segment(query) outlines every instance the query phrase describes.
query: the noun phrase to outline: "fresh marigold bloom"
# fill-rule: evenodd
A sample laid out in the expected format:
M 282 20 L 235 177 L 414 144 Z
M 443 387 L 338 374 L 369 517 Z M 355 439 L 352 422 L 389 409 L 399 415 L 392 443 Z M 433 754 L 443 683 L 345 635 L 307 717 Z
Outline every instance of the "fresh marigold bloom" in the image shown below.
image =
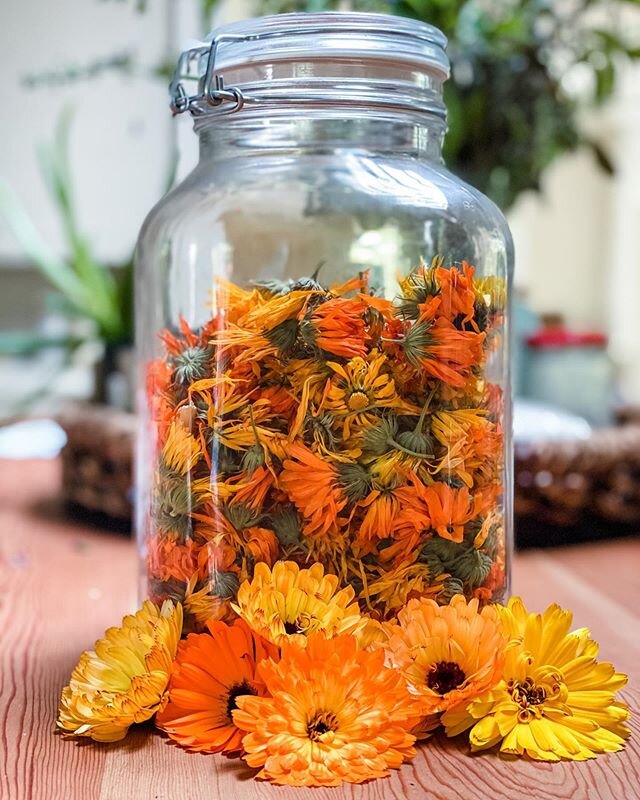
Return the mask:
M 479 611 L 477 600 L 466 601 L 462 595 L 456 595 L 447 606 L 440 606 L 433 600 L 426 598 L 413 599 L 399 612 L 397 621 L 386 626 L 388 640 L 385 645 L 389 664 L 401 672 L 413 693 L 419 696 L 423 715 L 429 716 L 469 702 L 500 681 L 505 639 L 495 608 L 488 606 Z
M 257 666 L 265 657 L 277 658 L 277 649 L 253 633 L 244 621 L 236 619 L 233 625 L 212 621 L 207 624 L 208 632 L 190 635 L 180 644 L 171 674 L 167 705 L 157 714 L 156 723 L 171 739 L 188 750 L 200 752 L 220 752 L 236 754 L 242 752 L 242 738 L 244 733 L 237 728 L 232 717 L 238 698 L 244 695 L 260 696 L 266 693 L 264 683 L 257 673 Z
M 67 733 L 103 742 L 113 742 L 123 738 L 132 724 L 145 721 L 154 715 L 163 702 L 182 628 L 182 607 L 166 600 L 161 609 L 148 600 L 137 613 L 123 618 L 121 627 L 108 628 L 103 639 L 96 642 L 95 650 L 84 652 L 72 673 L 69 684 L 62 691 L 57 725 Z
M 535 760 L 556 761 L 561 759 L 584 760 L 601 753 L 621 751 L 630 732 L 625 723 L 629 716 L 627 705 L 616 700 L 616 692 L 626 684 L 627 676 L 616 672 L 610 663 L 596 661 L 599 648 L 585 628 L 570 632 L 573 614 L 553 604 L 542 614 L 529 613 L 520 598 L 512 598 L 506 607 L 496 607 L 511 644 L 506 648 L 502 679 L 498 684 L 464 706 L 458 706 L 444 714 L 442 720 L 448 735 L 456 735 L 470 728 L 471 750 L 481 750 L 500 744 L 501 752 L 512 755 L 527 755 Z
M 281 661 L 263 661 L 257 668 L 270 696 L 264 697 L 246 696 L 237 698 L 238 709 L 233 714 L 236 725 L 247 733 L 244 737 L 245 759 L 250 766 L 261 769 L 258 777 L 280 784 L 295 786 L 338 786 L 344 783 L 357 783 L 384 776 L 414 756 L 414 737 L 410 732 L 415 712 L 414 702 L 400 674 L 384 665 L 384 651 L 362 651 L 354 637 L 347 635 L 328 640 L 321 634 L 310 636 L 307 648 L 301 649 L 292 643 L 283 645 Z
M 366 619 L 361 616 L 358 605 L 354 600 L 354 589 L 350 586 L 338 590 L 339 580 L 334 574 L 324 574 L 323 564 L 315 562 L 309 569 L 301 569 L 294 561 L 278 561 L 271 570 L 267 564 L 262 562 L 256 564 L 252 580 L 243 582 L 238 591 L 234 609 L 252 628 L 270 642 L 279 645 L 291 641 L 304 648 L 308 635 L 319 630 L 329 638 L 342 633 L 358 631 L 366 625 Z
M 321 536 L 329 532 L 337 523 L 338 515 L 347 504 L 347 500 L 340 488 L 338 471 L 330 462 L 313 453 L 303 445 L 291 444 L 287 449 L 288 457 L 284 462 L 279 478 L 280 485 L 305 519 L 304 531 L 307 536 Z
M 343 298 L 333 298 L 316 307 L 307 320 L 303 322 L 301 330 L 303 337 L 316 346 L 329 353 L 346 358 L 362 357 L 366 356 L 366 327 L 363 315 L 368 307 L 358 298 L 349 299 Z

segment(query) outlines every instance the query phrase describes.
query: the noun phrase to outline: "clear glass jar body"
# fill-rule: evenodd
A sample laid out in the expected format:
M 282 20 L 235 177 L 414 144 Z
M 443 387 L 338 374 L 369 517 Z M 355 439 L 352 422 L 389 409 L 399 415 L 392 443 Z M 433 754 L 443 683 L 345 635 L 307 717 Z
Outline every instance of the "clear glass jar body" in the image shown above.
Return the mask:
M 362 609 L 379 618 L 391 618 L 411 596 L 429 596 L 443 603 L 459 591 L 485 602 L 503 599 L 508 590 L 511 519 L 510 399 L 507 319 L 512 250 L 506 222 L 493 203 L 444 169 L 440 154 L 445 122 L 435 114 L 350 106 L 339 108 L 303 105 L 198 119 L 202 158 L 193 173 L 151 212 L 140 235 L 137 258 L 137 315 L 142 425 L 138 463 L 138 522 L 143 594 L 157 601 L 170 597 L 184 602 L 189 626 L 196 629 L 207 617 L 231 618 L 238 586 L 252 575 L 257 562 L 295 561 L 303 568 L 317 562 L 354 591 Z

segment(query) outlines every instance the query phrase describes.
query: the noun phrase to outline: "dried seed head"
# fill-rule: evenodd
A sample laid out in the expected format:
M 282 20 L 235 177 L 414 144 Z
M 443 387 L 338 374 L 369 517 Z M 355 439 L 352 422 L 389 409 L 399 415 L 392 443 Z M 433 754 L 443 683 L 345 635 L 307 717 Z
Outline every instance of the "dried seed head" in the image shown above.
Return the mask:
M 175 368 L 174 375 L 176 382 L 185 385 L 192 383 L 205 377 L 210 373 L 210 363 L 213 352 L 212 348 L 208 347 L 195 346 L 186 349 L 179 354 L 173 357 L 173 364 Z
M 398 425 L 395 417 L 388 417 L 382 419 L 377 426 L 367 429 L 363 437 L 363 451 L 368 455 L 381 456 L 389 452 L 393 449 L 393 441 L 397 433 L 397 429 Z
M 340 483 L 347 498 L 352 502 L 362 499 L 371 491 L 371 477 L 365 468 L 357 464 L 338 464 L 338 471 L 340 478 Z

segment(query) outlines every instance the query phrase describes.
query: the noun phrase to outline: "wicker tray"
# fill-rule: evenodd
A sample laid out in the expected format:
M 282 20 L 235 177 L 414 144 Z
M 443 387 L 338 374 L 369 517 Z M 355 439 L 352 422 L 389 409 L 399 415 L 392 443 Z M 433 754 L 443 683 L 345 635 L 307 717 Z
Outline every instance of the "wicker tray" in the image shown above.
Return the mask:
M 94 405 L 70 406 L 57 419 L 67 435 L 67 442 L 62 452 L 63 477 L 62 482 L 62 494 L 65 501 L 95 514 L 101 514 L 116 521 L 130 521 L 132 516 L 133 453 L 136 422 L 135 415 L 106 406 Z
M 515 461 L 515 511 L 518 518 L 530 518 L 559 526 L 573 525 L 593 517 L 613 523 L 629 524 L 640 522 L 640 424 L 629 424 L 618 427 L 596 430 L 589 439 L 578 441 L 548 442 L 516 446 Z
M 633 423 L 595 431 L 588 440 L 544 442 L 515 446 L 515 514 L 520 527 L 553 526 L 566 528 L 579 525 L 640 524 L 640 423 Z M 67 502 L 120 521 L 130 521 L 132 513 L 133 445 L 136 423 L 134 415 L 103 406 L 74 406 L 66 411 L 59 420 L 69 439 L 63 451 L 63 496 Z M 625 415 L 625 419 L 638 419 L 632 415 Z

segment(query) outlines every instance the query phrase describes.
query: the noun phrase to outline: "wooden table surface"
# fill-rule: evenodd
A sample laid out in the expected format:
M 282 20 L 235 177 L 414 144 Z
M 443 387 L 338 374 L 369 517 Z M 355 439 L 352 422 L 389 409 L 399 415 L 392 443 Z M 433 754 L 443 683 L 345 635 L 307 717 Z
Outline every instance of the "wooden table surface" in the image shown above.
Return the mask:
M 421 749 L 416 759 L 385 780 L 341 789 L 284 789 L 251 780 L 251 771 L 241 762 L 216 756 L 186 754 L 148 726 L 134 731 L 118 745 L 78 744 L 55 735 L 54 721 L 60 691 L 82 650 L 136 606 L 136 560 L 134 546 L 125 536 L 98 531 L 66 520 L 54 504 L 60 469 L 57 462 L 0 462 L 0 799 L 7 800 L 250 800 L 261 798 L 313 800 L 447 800 L 569 798 L 573 800 L 630 800 L 640 797 L 640 696 L 638 680 L 640 661 L 640 542 L 636 539 L 553 550 L 526 552 L 515 559 L 514 589 L 535 610 L 555 601 L 574 610 L 576 626 L 588 625 L 601 645 L 601 655 L 632 676 L 624 695 L 635 713 L 631 722 L 634 733 L 624 752 L 583 763 L 542 764 L 524 760 L 508 761 L 493 753 L 467 757 L 465 742 L 436 737 Z

